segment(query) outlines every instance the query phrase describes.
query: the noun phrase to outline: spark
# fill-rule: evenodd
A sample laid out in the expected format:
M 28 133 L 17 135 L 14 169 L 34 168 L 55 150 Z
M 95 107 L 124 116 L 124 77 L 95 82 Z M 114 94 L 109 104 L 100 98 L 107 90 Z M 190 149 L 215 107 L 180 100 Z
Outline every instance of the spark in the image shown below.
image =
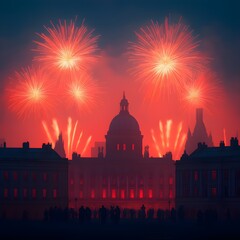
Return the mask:
M 36 49 L 32 49 L 39 54 L 34 59 L 39 62 L 44 64 L 47 68 L 55 70 L 85 71 L 89 69 L 89 65 L 95 62 L 97 58 L 97 44 L 98 36 L 93 36 L 94 30 L 90 30 L 84 25 L 84 21 L 80 26 L 77 26 L 76 21 L 72 21 L 68 22 L 64 19 L 63 21 L 59 20 L 59 24 L 55 25 L 51 22 L 51 27 L 45 27 L 46 33 L 37 34 L 40 39 L 35 41 L 36 45 Z
M 48 76 L 39 68 L 31 68 L 29 67 L 20 71 L 15 73 L 15 74 L 11 79 L 14 85 L 7 88 L 7 92 L 9 101 L 9 107 L 12 111 L 16 112 L 19 117 L 25 117 L 35 115 L 42 115 L 48 112 L 53 108 L 52 95 L 51 87 L 48 80 Z
M 184 144 L 186 140 L 187 134 L 183 131 L 182 126 L 182 122 L 175 126 L 172 119 L 170 119 L 166 121 L 165 126 L 162 121 L 159 121 L 159 137 L 157 137 L 153 129 L 151 129 L 151 134 L 153 142 L 159 157 L 161 157 L 168 152 L 172 152 L 173 159 L 179 159 L 180 155 L 183 151 Z
M 204 67 L 207 60 L 199 51 L 198 48 L 200 43 L 193 35 L 193 33 L 187 25 L 183 24 L 181 17 L 177 23 L 169 23 L 168 18 L 165 18 L 165 22 L 162 24 L 151 22 L 151 24 L 141 28 L 136 34 L 137 42 L 130 43 L 129 56 L 129 60 L 133 64 L 131 72 L 143 83 L 144 90 L 149 92 L 152 96 L 166 93 L 165 89 L 168 93 L 172 92 L 181 93 L 182 86 L 189 81 L 191 81 L 194 74 L 199 71 Z

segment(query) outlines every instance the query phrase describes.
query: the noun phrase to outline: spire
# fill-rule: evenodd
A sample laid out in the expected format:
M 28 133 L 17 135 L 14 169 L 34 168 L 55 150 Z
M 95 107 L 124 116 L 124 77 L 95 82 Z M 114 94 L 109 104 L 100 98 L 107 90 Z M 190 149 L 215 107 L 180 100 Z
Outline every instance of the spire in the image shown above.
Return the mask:
M 123 91 L 123 97 L 120 103 L 120 112 L 127 112 L 128 114 L 128 108 L 129 104 L 128 101 L 125 96 L 125 91 Z

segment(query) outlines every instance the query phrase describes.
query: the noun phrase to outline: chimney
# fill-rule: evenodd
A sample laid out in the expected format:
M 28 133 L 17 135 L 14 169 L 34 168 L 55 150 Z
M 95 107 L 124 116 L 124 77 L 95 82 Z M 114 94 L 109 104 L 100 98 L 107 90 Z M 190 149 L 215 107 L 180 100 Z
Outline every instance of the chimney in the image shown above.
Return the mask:
M 197 108 L 196 111 L 196 122 L 203 122 L 203 109 L 201 108 Z
M 27 141 L 28 142 L 23 142 L 23 144 L 22 145 L 23 149 L 29 149 L 29 142 Z
M 231 147 L 235 147 L 239 146 L 238 143 L 238 138 L 236 137 L 234 138 L 233 136 L 230 140 L 230 145 Z
M 4 140 L 3 147 L 6 148 L 6 142 Z

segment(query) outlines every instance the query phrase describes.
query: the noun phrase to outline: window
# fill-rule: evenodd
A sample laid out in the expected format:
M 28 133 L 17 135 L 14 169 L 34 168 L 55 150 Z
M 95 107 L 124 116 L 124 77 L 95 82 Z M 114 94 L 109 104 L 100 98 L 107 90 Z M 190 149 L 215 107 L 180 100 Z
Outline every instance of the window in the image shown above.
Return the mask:
M 119 152 L 120 148 L 120 144 L 117 144 L 117 149 Z
M 135 148 L 135 144 L 132 144 L 132 150 L 136 149 Z
M 135 196 L 134 191 L 134 189 L 130 189 L 130 197 L 132 200 Z
M 123 144 L 123 150 L 126 151 L 126 144 Z
M 42 190 L 42 195 L 43 199 L 46 199 L 47 194 L 47 190 L 45 188 L 43 189 Z
M 198 181 L 199 176 L 198 175 L 198 171 L 196 169 L 194 172 L 194 180 L 197 181 Z
M 217 171 L 216 170 L 212 170 L 211 174 L 213 182 L 214 181 L 215 181 L 217 177 Z
M 139 198 L 142 199 L 144 194 L 143 193 L 143 189 L 139 189 Z
M 18 197 L 18 190 L 19 189 L 15 188 L 14 187 L 13 192 L 14 199 L 17 199 Z
M 120 191 L 120 197 L 121 199 L 125 199 L 125 191 L 126 190 L 122 189 Z
M 57 189 L 53 189 L 53 198 L 56 199 L 57 197 Z
M 81 174 L 79 182 L 81 186 L 82 185 L 83 185 L 84 182 L 83 177 Z
M 162 185 L 163 183 L 163 177 L 160 177 L 159 180 L 159 184 Z
M 70 180 L 70 185 L 73 185 L 74 183 L 74 181 L 72 177 Z
M 116 199 L 116 194 L 117 196 L 116 189 L 112 189 L 111 194 L 112 198 L 115 199 Z
M 153 196 L 153 191 L 154 190 L 150 189 L 148 191 L 148 197 L 151 199 Z
M 9 195 L 8 191 L 9 192 L 7 188 L 4 188 L 4 197 L 5 199 L 8 198 L 8 193 Z
M 211 195 L 212 197 L 216 197 L 217 195 L 217 191 L 216 187 L 212 187 L 211 191 Z
M 199 192 L 198 189 L 198 187 L 196 185 L 194 188 L 194 196 L 197 197 Z
M 169 185 L 173 185 L 173 177 L 169 177 Z
M 16 171 L 13 172 L 13 177 L 14 181 L 17 181 L 18 179 L 18 175 Z
M 34 187 L 32 190 L 32 198 L 35 199 L 36 199 L 36 189 Z
M 107 177 L 105 175 L 102 179 L 102 184 L 105 185 L 107 184 Z
M 9 176 L 8 171 L 4 171 L 3 173 L 3 177 L 5 181 L 8 181 L 9 180 Z
M 142 185 L 140 186 L 144 185 L 144 181 L 142 176 L 140 177 L 139 178 L 139 185 Z
M 94 199 L 95 197 L 95 190 L 93 188 L 91 191 L 91 198 Z
M 102 198 L 105 199 L 106 199 L 107 195 L 107 191 L 104 187 L 104 189 L 102 189 Z

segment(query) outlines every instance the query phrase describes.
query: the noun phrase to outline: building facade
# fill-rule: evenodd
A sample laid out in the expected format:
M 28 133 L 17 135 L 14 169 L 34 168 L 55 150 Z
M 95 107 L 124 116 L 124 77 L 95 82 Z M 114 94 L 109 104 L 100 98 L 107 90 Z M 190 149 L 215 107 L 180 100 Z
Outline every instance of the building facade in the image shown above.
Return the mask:
M 224 142 L 220 143 L 219 147 L 209 147 L 205 144 L 199 143 L 197 149 L 192 154 L 188 155 L 185 152 L 180 160 L 176 162 L 176 208 L 183 207 L 186 216 L 190 218 L 196 218 L 197 214 L 200 209 L 203 212 L 210 210 L 216 212 L 219 218 L 226 218 L 226 216 L 232 216 L 233 218 L 240 217 L 240 147 L 237 138 L 232 138 L 230 142 L 230 146 L 225 146 Z
M 60 157 L 52 148 L 50 144 L 43 144 L 41 148 L 30 148 L 28 142 L 24 142 L 22 148 L 8 148 L 4 143 L 4 147 L 0 149 L 0 217 L 5 218 L 12 218 L 19 219 L 23 217 L 23 216 L 32 219 L 42 219 L 45 209 L 49 209 L 51 207 L 59 207 L 64 208 L 68 206 L 68 160 Z
M 106 155 L 104 155 L 103 149 L 99 147 L 98 157 L 92 158 L 84 158 L 74 152 L 71 162 L 69 160 L 69 206 L 73 208 L 77 209 L 82 205 L 97 209 L 103 205 L 107 207 L 118 205 L 121 208 L 129 208 L 138 209 L 144 204 L 146 208 L 163 209 L 167 209 L 175 207 L 175 161 L 173 161 L 171 153 L 167 154 L 161 158 L 155 158 L 149 157 L 148 147 L 146 147 L 143 155 L 142 142 L 143 136 L 141 133 L 139 125 L 137 121 L 129 112 L 129 104 L 124 94 L 120 104 L 120 113 L 112 119 L 106 136 Z

